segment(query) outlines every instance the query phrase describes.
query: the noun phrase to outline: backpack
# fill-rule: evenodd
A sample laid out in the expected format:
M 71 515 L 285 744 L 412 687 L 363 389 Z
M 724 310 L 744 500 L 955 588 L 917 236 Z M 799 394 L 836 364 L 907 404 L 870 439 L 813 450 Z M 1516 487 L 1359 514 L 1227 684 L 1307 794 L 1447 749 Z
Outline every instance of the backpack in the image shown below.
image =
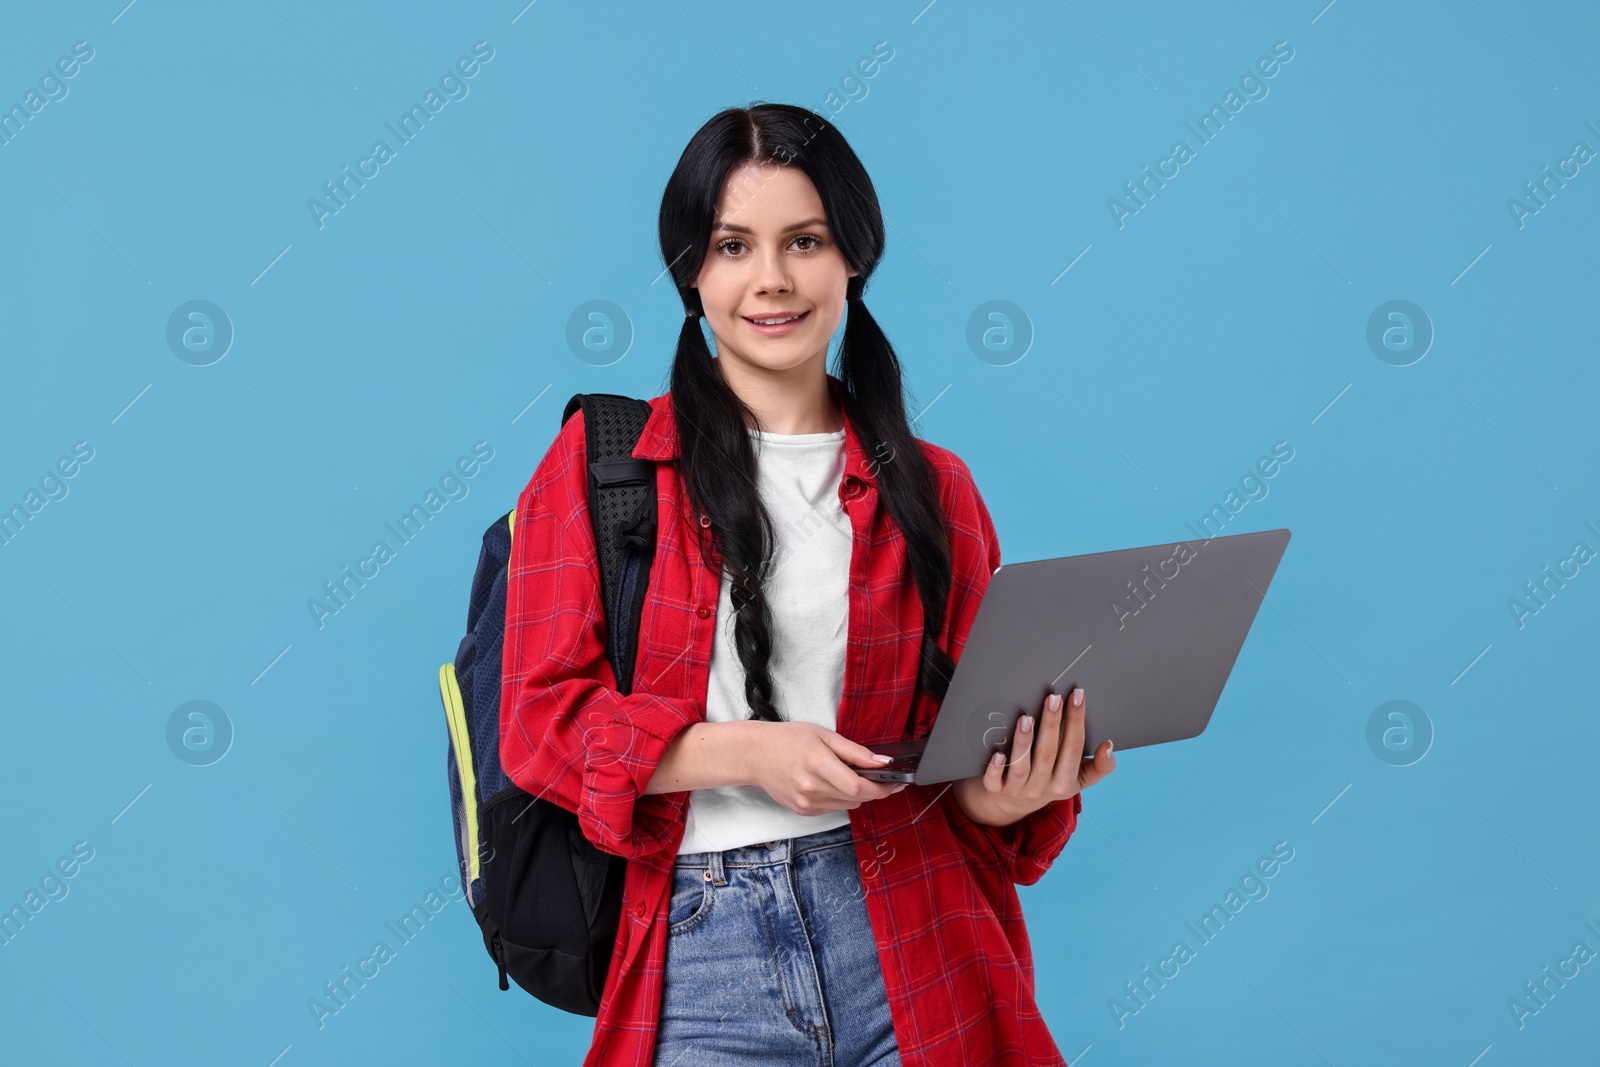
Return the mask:
M 534 997 L 570 1013 L 596 1017 L 619 926 L 626 859 L 597 849 L 583 834 L 576 815 L 548 798 L 532 796 L 511 782 L 498 757 L 507 575 L 517 511 L 496 519 L 484 533 L 469 598 L 467 629 L 453 660 L 439 668 L 439 685 L 448 727 L 447 772 L 460 875 L 466 899 L 499 971 L 499 989 L 509 991 L 508 976 Z M 656 535 L 655 462 L 631 457 L 651 410 L 648 402 L 616 394 L 574 394 L 563 412 L 562 425 L 582 407 L 587 448 L 589 508 L 601 571 L 601 591 L 607 624 L 607 654 L 622 694 L 631 692 L 639 624 Z

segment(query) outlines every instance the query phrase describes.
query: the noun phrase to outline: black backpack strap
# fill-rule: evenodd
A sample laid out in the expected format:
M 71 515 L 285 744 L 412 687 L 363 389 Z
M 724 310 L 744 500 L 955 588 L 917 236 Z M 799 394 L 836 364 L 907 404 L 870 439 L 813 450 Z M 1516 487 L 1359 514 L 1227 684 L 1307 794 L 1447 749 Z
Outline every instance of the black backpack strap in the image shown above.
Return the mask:
M 632 453 L 651 413 L 649 402 L 616 394 L 592 393 L 573 395 L 563 412 L 563 425 L 577 409 L 583 410 L 588 464 L 589 508 L 601 573 L 601 589 L 608 630 L 607 653 L 621 693 L 630 693 L 644 596 L 655 547 L 657 506 L 655 461 L 634 459 Z

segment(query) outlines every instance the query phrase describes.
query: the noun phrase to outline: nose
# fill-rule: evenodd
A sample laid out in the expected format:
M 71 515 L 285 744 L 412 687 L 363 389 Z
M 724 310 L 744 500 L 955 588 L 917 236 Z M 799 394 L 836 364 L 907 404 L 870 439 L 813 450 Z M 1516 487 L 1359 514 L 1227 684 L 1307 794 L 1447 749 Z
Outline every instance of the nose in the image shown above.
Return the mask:
M 781 251 L 769 249 L 760 253 L 757 270 L 754 280 L 755 291 L 759 293 L 785 293 L 791 290 L 791 282 L 786 261 Z

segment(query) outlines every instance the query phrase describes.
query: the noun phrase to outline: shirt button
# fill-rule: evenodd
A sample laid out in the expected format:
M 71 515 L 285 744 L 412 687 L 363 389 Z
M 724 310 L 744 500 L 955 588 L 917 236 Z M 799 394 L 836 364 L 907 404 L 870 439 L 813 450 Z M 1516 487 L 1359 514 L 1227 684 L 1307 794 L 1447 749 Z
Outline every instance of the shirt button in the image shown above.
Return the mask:
M 641 901 L 636 904 L 634 910 L 636 916 L 642 918 L 645 914 L 646 909 L 644 903 Z
M 697 610 L 697 615 L 701 618 L 708 618 L 712 613 L 711 608 L 704 606 L 700 606 Z

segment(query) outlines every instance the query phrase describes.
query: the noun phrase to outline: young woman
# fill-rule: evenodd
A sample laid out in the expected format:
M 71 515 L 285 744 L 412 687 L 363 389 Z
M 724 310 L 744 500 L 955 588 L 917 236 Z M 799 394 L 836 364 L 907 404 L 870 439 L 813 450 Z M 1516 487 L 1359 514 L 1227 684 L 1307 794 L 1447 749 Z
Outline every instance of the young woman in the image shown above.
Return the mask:
M 501 758 L 516 784 L 576 812 L 586 838 L 628 860 L 621 921 L 586 1067 L 723 1064 L 923 1065 L 1064 1064 L 1034 1001 L 1032 953 L 1014 885 L 1037 882 L 1074 832 L 1083 790 L 1115 769 L 1110 742 L 1083 761 L 1083 691 L 1048 700 L 1037 719 L 1021 716 L 1009 752 L 980 776 L 932 787 L 879 784 L 856 773 L 877 763 L 867 745 L 927 735 L 1000 551 L 992 522 L 966 466 L 954 453 L 913 436 L 906 418 L 898 358 L 861 299 L 884 248 L 884 224 L 869 176 L 837 130 L 811 111 L 766 103 L 719 113 L 694 135 L 667 184 L 660 213 L 660 249 L 687 310 L 666 395 L 658 395 L 634 456 L 657 461 L 658 534 L 630 695 L 620 695 L 606 656 L 597 556 L 587 511 L 583 415 L 566 422 L 518 502 L 508 587 Z M 839 320 L 846 322 L 835 375 L 825 365 Z

